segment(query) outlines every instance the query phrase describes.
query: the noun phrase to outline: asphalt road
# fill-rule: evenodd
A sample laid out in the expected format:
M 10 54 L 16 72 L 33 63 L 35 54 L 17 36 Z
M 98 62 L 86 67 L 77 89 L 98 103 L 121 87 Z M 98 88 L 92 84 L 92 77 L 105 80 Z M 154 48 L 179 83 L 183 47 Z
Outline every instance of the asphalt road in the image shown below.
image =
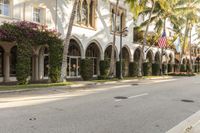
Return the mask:
M 4 97 L 0 99 L 0 133 L 163 133 L 167 131 L 196 112 L 200 110 L 200 76 L 195 77 L 179 78 L 176 79 L 145 81 L 138 84 L 128 84 L 115 87 L 105 87 L 93 90 L 92 88 L 86 90 L 71 92 L 61 92 L 53 94 L 44 95 L 44 94 L 16 97 L 15 96 Z M 115 99 L 117 98 L 124 98 L 122 99 Z M 192 101 L 186 101 L 188 100 L 194 100 Z

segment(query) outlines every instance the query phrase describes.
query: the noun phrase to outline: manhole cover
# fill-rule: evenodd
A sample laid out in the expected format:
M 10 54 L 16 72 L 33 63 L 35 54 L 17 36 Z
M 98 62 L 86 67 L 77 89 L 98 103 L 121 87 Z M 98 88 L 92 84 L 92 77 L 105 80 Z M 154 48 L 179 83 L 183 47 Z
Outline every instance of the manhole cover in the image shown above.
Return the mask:
M 132 86 L 138 86 L 140 84 L 134 83 L 136 84 L 132 84 Z
M 193 103 L 195 101 L 187 99 L 183 99 L 180 101 L 184 102 Z
M 117 99 L 128 99 L 128 97 L 122 96 L 117 96 L 113 98 Z

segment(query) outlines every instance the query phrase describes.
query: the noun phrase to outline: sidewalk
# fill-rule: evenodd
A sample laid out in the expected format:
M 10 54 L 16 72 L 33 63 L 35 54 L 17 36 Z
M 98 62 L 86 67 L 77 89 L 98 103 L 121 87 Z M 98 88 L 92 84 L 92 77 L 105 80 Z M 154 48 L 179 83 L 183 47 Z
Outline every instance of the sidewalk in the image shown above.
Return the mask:
M 31 88 L 23 89 L 11 90 L 7 90 L 1 91 L 0 89 L 0 94 L 10 93 L 19 92 L 34 91 L 47 90 L 58 89 L 73 90 L 78 89 L 91 88 L 104 86 L 111 85 L 121 85 L 127 83 L 138 84 L 140 82 L 147 80 L 158 80 L 171 79 L 175 77 L 168 76 L 164 76 L 162 77 L 152 77 L 144 78 L 138 79 L 140 78 L 134 79 L 117 80 L 115 81 L 104 80 L 100 81 L 102 80 L 96 81 L 72 81 L 72 85 L 62 86 L 47 87 L 41 88 Z

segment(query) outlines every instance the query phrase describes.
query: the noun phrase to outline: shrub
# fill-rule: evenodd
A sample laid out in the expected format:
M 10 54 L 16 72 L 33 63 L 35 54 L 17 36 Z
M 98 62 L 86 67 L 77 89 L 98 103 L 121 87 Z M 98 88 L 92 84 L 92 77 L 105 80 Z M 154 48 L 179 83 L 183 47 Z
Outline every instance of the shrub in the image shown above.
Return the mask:
M 185 64 L 181 64 L 180 72 L 181 71 L 182 72 L 186 72 L 187 70 L 187 69 Z
M 195 68 L 197 73 L 199 73 L 200 71 L 200 65 L 196 64 L 196 67 Z
M 169 76 L 195 76 L 195 74 L 191 73 L 187 74 L 189 73 L 182 72 L 180 73 L 170 73 Z
M 18 84 L 27 84 L 28 82 L 28 80 L 27 80 L 30 73 L 31 67 L 31 51 L 32 53 L 31 45 L 29 41 L 23 40 L 23 42 L 18 43 L 17 48 L 17 56 L 16 73 L 16 77 L 18 81 Z
M 93 77 L 93 63 L 92 59 L 83 59 L 81 60 L 80 69 L 80 73 L 83 80 L 91 80 Z
M 179 72 L 180 70 L 180 64 L 175 64 L 174 66 L 174 70 L 175 72 Z
M 152 64 L 152 73 L 155 77 L 156 76 L 160 75 L 160 64 L 159 63 L 156 63 Z
M 116 77 L 119 78 L 120 78 L 120 72 L 121 74 L 120 65 L 120 61 L 117 61 L 116 64 Z M 122 74 L 124 77 L 125 73 L 125 64 L 123 60 L 122 62 Z
M 50 55 L 49 62 L 50 68 L 49 72 L 49 76 L 52 83 L 54 83 L 59 82 L 61 73 L 62 57 L 63 47 L 62 42 L 61 40 L 57 40 L 55 39 L 51 41 L 54 41 L 50 44 L 49 49 L 49 57 Z
M 163 74 L 167 74 L 168 73 L 167 68 L 167 64 L 162 64 L 162 70 Z
M 174 65 L 172 64 L 168 64 L 168 73 L 173 72 L 173 69 Z
M 116 63 L 116 77 L 119 78 L 120 78 L 120 72 L 121 74 L 120 66 L 120 62 L 118 60 Z
M 110 68 L 109 60 L 101 60 L 99 64 L 100 72 L 100 76 L 97 78 L 102 79 L 107 79 L 109 74 L 109 66 Z
M 146 62 L 144 63 L 143 64 L 143 75 L 146 76 L 151 76 L 152 74 L 152 63 Z
M 129 65 L 129 76 L 133 77 L 137 77 L 138 75 L 138 63 L 136 62 L 131 62 Z

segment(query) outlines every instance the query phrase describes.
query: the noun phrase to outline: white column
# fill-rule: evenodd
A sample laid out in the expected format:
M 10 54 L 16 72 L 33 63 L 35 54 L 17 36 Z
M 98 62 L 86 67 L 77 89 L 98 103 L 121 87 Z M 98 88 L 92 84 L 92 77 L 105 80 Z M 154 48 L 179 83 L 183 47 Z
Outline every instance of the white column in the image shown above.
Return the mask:
M 35 80 L 39 80 L 39 56 L 37 55 L 35 55 Z
M 6 51 L 5 50 L 4 57 L 4 82 L 9 82 L 10 80 L 10 52 Z

